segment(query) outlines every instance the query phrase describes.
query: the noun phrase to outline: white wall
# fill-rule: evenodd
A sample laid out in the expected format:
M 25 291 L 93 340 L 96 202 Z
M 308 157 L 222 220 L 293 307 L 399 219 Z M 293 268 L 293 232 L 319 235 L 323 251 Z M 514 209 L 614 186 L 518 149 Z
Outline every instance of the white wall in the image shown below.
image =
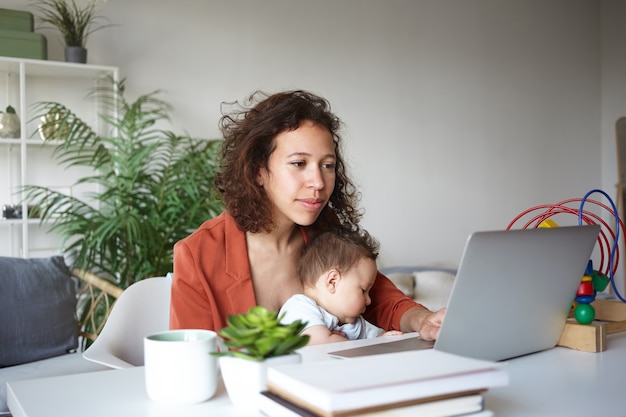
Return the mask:
M 601 78 L 602 82 L 601 127 L 602 144 L 601 149 L 602 173 L 602 183 L 606 190 L 614 190 L 618 177 L 616 150 L 615 123 L 617 119 L 626 115 L 626 27 L 624 23 L 626 19 L 626 0 L 602 0 L 602 26 L 601 61 L 602 65 Z M 626 265 L 623 254 L 620 261 L 620 273 L 623 277 Z M 623 278 L 619 282 L 618 288 L 623 296 L 626 284 L 623 284 Z M 625 249 L 622 247 L 622 255 Z
M 458 263 L 467 234 L 478 229 L 503 229 L 518 213 L 530 207 L 583 196 L 589 189 L 602 188 L 614 197 L 616 180 L 614 120 L 626 112 L 624 0 L 563 0 L 191 0 L 108 0 L 101 9 L 117 27 L 95 33 L 88 44 L 90 63 L 119 66 L 132 95 L 163 88 L 164 98 L 176 106 L 172 129 L 206 137 L 216 136 L 220 102 L 241 99 L 255 90 L 308 89 L 327 97 L 345 123 L 346 151 L 351 169 L 363 195 L 366 227 L 382 242 L 382 265 L 411 264 L 436 261 Z M 62 60 L 62 47 L 52 32 L 47 33 L 51 60 Z M 4 7 L 24 8 L 22 0 L 3 0 Z

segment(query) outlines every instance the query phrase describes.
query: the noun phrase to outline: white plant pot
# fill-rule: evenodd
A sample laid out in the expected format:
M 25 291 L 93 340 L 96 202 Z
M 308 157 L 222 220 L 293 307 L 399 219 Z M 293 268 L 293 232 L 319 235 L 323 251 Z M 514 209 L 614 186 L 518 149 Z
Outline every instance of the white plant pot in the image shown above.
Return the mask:
M 268 367 L 280 364 L 297 363 L 301 363 L 301 356 L 296 353 L 267 359 L 263 361 L 256 361 L 227 356 L 220 358 L 219 365 L 226 390 L 233 405 L 241 407 L 258 409 L 258 393 L 266 389 L 267 371 Z

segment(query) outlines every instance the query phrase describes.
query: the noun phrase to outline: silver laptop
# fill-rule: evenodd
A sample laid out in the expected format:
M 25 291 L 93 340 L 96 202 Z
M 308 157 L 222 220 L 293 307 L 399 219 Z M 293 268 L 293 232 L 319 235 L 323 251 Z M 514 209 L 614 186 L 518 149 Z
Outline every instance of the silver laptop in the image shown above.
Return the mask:
M 448 304 L 445 318 L 433 348 L 443 351 L 465 356 L 496 361 L 520 356 L 554 347 L 560 338 L 567 316 L 599 234 L 599 225 L 501 231 L 476 232 L 468 238 Z M 416 338 L 412 338 L 354 349 L 332 352 L 332 356 L 349 357 L 431 347 L 433 345 Z

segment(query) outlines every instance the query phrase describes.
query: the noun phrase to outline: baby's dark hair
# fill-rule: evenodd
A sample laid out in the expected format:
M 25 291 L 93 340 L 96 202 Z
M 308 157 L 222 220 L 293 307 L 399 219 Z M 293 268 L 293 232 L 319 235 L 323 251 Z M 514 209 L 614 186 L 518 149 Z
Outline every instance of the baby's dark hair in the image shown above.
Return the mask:
M 299 263 L 299 275 L 305 287 L 314 286 L 318 278 L 326 271 L 334 268 L 341 272 L 345 272 L 351 269 L 360 259 L 367 258 L 375 261 L 378 257 L 379 243 L 365 230 L 352 231 L 336 229 L 317 234 L 305 245 Z

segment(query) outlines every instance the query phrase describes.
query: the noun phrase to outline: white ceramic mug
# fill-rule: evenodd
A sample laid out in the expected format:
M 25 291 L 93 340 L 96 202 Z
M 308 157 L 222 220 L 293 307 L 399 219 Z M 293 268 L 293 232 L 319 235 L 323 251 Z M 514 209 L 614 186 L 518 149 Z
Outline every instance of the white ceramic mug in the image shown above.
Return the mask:
M 218 363 L 217 358 L 209 354 L 218 350 L 223 344 L 216 332 L 206 330 L 187 329 L 160 332 L 144 338 L 145 379 L 146 389 L 149 398 L 158 403 L 182 405 L 202 402 L 212 397 L 216 391 L 218 376 Z

